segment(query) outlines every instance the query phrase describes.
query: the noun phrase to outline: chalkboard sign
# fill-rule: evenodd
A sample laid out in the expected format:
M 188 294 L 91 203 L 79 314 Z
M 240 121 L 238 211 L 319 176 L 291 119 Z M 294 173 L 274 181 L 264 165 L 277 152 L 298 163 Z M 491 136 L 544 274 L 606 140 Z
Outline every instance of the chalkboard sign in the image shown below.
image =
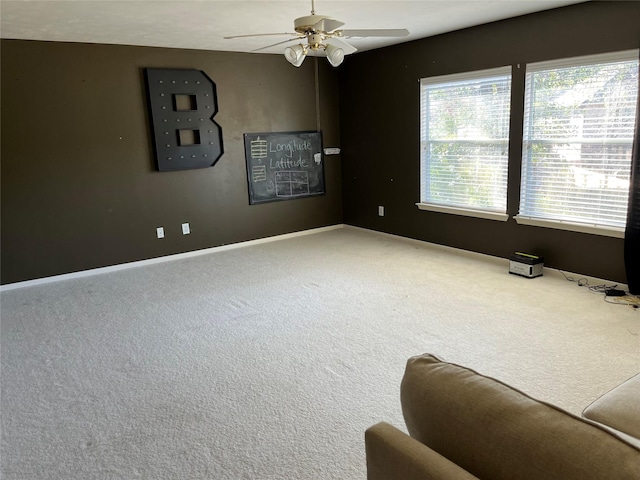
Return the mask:
M 325 194 L 324 169 L 322 151 L 322 137 L 320 132 L 280 132 L 276 133 L 244 133 L 245 152 L 250 204 L 287 200 Z

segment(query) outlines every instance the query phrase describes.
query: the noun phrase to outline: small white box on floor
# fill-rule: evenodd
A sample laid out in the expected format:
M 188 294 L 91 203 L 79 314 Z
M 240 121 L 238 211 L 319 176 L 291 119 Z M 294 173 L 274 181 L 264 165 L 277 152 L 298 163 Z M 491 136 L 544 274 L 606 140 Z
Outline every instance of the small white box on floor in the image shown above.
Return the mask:
M 543 275 L 543 267 L 544 265 L 543 258 L 537 256 L 519 252 L 517 252 L 510 256 L 509 269 L 509 273 L 522 276 L 529 278 L 534 278 Z

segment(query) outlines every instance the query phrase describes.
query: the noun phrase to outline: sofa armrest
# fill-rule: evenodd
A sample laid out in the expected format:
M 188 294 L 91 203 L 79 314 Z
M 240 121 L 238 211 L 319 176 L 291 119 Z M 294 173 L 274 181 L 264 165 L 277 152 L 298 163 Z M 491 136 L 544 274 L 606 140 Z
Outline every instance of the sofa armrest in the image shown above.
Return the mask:
M 404 433 L 388 423 L 381 422 L 365 430 L 365 438 L 367 469 L 367 480 L 477 480 L 477 478 L 433 450 Z

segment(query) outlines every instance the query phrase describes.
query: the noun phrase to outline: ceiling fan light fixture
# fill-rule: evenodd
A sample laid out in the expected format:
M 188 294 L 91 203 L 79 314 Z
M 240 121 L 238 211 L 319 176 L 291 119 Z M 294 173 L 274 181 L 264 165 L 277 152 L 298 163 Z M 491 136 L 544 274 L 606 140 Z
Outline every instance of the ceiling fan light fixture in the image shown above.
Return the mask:
M 330 44 L 325 47 L 325 51 L 327 56 L 327 59 L 332 66 L 337 67 L 343 62 L 344 58 L 344 53 L 343 49 Z
M 300 67 L 304 60 L 306 55 L 306 50 L 303 45 L 299 44 L 289 47 L 287 47 L 284 52 L 285 57 L 290 63 L 296 67 Z
M 253 50 L 252 52 L 261 51 L 292 42 L 304 42 L 285 48 L 284 55 L 288 62 L 299 68 L 307 55 L 322 56 L 322 50 L 331 65 L 336 67 L 342 64 L 345 56 L 355 53 L 358 49 L 342 39 L 353 37 L 406 37 L 410 32 L 406 29 L 371 29 L 339 30 L 345 23 L 323 15 L 315 15 L 315 0 L 311 0 L 311 15 L 300 17 L 294 20 L 294 33 L 277 33 L 243 34 L 223 37 L 227 39 L 246 37 L 258 37 L 275 35 L 294 37 L 283 41 Z

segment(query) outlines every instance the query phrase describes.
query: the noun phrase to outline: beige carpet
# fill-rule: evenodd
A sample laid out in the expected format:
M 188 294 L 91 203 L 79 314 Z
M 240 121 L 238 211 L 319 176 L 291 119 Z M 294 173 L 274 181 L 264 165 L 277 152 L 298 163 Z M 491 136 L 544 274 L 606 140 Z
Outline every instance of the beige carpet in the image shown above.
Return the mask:
M 1 298 L 2 476 L 4 480 L 85 479 L 365 479 L 363 431 L 380 419 L 403 427 L 397 391 L 407 357 L 427 351 L 495 376 L 535 396 L 576 413 L 601 394 L 640 370 L 640 309 L 604 303 L 603 297 L 564 279 L 560 273 L 547 270 L 544 277 L 530 280 L 507 274 L 507 261 L 466 254 L 353 228 L 336 230 L 123 271 L 2 292 Z

